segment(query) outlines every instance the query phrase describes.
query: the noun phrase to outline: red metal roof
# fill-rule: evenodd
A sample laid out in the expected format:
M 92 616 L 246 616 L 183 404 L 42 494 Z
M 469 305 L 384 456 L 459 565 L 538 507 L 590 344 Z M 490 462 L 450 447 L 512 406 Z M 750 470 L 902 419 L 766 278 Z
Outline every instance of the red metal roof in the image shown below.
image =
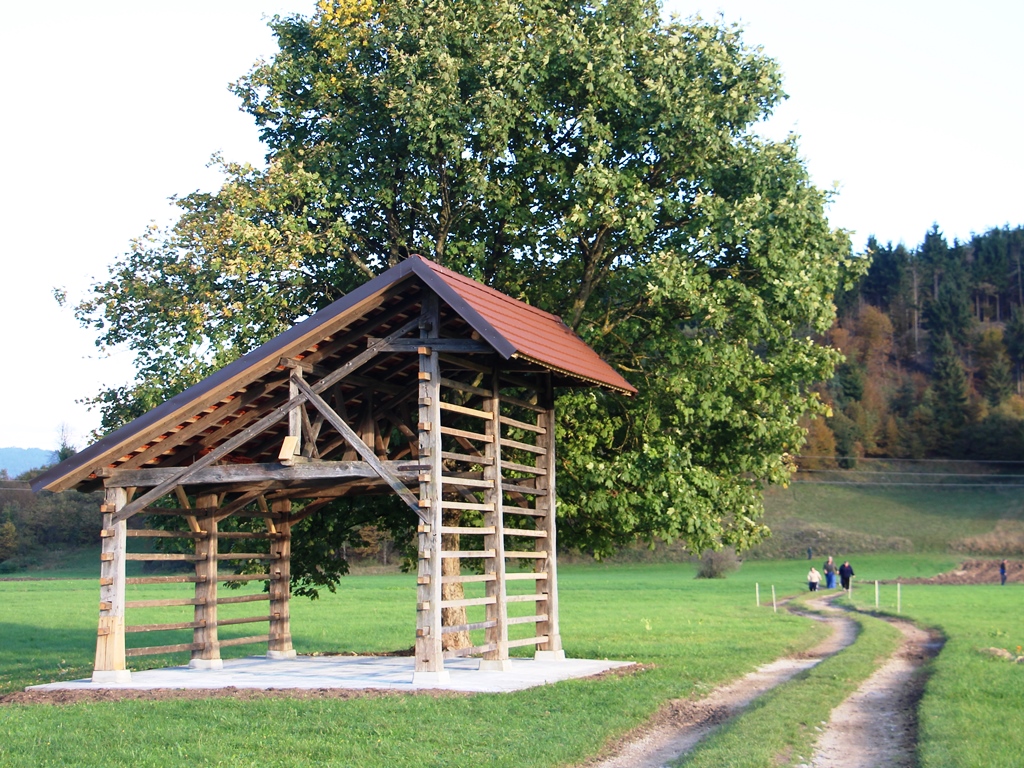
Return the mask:
M 637 393 L 636 389 L 596 353 L 557 316 L 515 299 L 485 285 L 426 259 L 421 260 L 475 310 L 515 348 L 514 356 L 523 358 L 564 374 L 589 382 L 603 385 L 628 394 Z

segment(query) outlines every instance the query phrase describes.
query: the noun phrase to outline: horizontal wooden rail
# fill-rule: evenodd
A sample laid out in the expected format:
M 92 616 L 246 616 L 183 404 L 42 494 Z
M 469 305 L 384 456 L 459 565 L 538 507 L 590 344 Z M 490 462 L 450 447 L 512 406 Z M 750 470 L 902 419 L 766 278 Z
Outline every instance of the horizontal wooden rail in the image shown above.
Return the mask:
M 488 620 L 486 621 L 448 626 L 442 626 L 442 634 L 448 634 L 460 632 L 478 630 L 490 628 L 497 625 L 496 620 Z
M 539 614 L 531 616 L 513 617 L 509 617 L 505 620 L 507 625 L 516 625 L 521 624 L 542 622 L 548 620 L 548 614 Z
M 441 458 L 464 463 L 475 464 L 483 466 L 492 466 L 494 462 L 492 458 L 455 452 L 441 451 Z
M 440 530 L 441 534 L 478 535 L 485 535 L 494 534 L 496 530 L 494 526 L 476 527 L 442 526 Z
M 179 575 L 175 576 L 134 577 L 125 578 L 125 583 L 131 585 L 163 584 L 174 583 L 200 583 L 205 581 L 205 577 L 198 577 L 194 575 Z
M 496 574 L 492 573 L 487 573 L 483 574 L 461 574 L 443 575 L 441 578 L 442 584 L 457 583 L 491 582 L 496 580 Z M 429 577 L 422 577 L 428 580 L 423 583 L 429 583 Z
M 473 503 L 467 502 L 441 501 L 440 506 L 442 509 L 463 510 L 488 511 L 494 511 L 494 503 Z
M 206 621 L 193 621 L 191 622 L 182 622 L 161 624 L 130 625 L 125 627 L 125 633 L 133 633 L 153 631 L 158 631 L 188 629 L 192 629 L 206 626 Z
M 233 597 L 219 597 L 216 601 L 216 605 L 225 605 L 236 604 L 260 601 L 268 601 L 272 598 L 269 593 L 261 593 L 257 594 L 237 596 Z
M 229 552 L 227 553 L 219 553 L 215 556 L 218 561 L 235 560 L 263 560 L 267 561 L 279 559 L 279 555 L 267 553 L 242 553 Z
M 439 433 L 457 437 L 463 437 L 477 442 L 492 443 L 494 438 L 490 435 L 472 432 L 455 428 L 442 426 Z
M 130 657 L 163 654 L 199 650 L 203 648 L 203 643 L 183 643 L 173 645 L 153 646 L 133 648 L 126 648 L 125 653 L 126 657 Z
M 546 454 L 547 450 L 546 448 L 506 438 L 502 438 L 500 441 L 500 446 L 504 448 L 512 448 L 540 455 Z
M 494 486 L 493 482 L 488 480 L 482 480 L 471 478 L 452 477 L 448 476 L 442 476 L 441 480 L 444 485 L 481 488 L 489 488 Z
M 508 493 L 535 496 L 548 496 L 548 489 L 539 489 L 526 484 L 508 483 L 501 483 L 501 490 Z M 534 482 L 532 479 L 526 482 Z
M 198 539 L 206 538 L 209 534 L 204 531 L 169 531 L 158 529 L 127 529 L 126 536 L 130 538 L 175 538 Z
M 126 561 L 170 562 L 192 562 L 205 559 L 199 556 L 189 554 L 169 553 L 126 553 L 125 556 Z
M 277 539 L 284 535 L 280 533 L 258 532 L 248 532 L 238 531 L 236 532 L 218 532 L 218 537 L 222 539 L 245 539 L 264 540 Z
M 250 623 L 267 622 L 274 620 L 275 616 L 270 615 L 266 616 L 250 617 L 228 619 L 218 619 L 218 626 L 224 626 Z
M 509 536 L 514 536 L 538 538 L 547 538 L 549 533 L 545 530 L 529 529 L 503 528 L 503 534 Z
M 441 556 L 443 558 L 455 559 L 476 558 L 493 558 L 495 555 L 495 550 L 491 549 L 490 550 L 470 551 L 442 551 Z
M 125 601 L 125 608 L 132 608 L 172 607 L 181 606 L 186 606 L 203 605 L 207 603 L 204 599 L 189 598 L 176 598 L 172 599 L 159 599 L 141 600 Z
M 503 512 L 505 515 L 512 514 L 533 517 L 546 517 L 548 513 L 546 511 L 542 511 L 531 508 L 507 504 L 503 506 Z
M 546 559 L 549 554 L 545 551 L 533 551 L 505 550 L 505 558 L 516 559 Z
M 489 412 L 479 410 L 442 401 L 437 403 L 441 410 L 455 413 L 485 420 L 493 420 L 493 414 Z
M 440 600 L 441 609 L 450 608 L 486 605 L 492 605 L 496 603 L 496 598 L 494 595 L 478 598 L 469 598 L 453 600 Z
M 543 435 L 547 433 L 546 428 L 535 424 L 531 424 L 527 422 L 520 421 L 506 416 L 500 416 L 500 424 L 510 426 Z
M 486 653 L 497 649 L 497 643 L 489 643 L 483 645 L 464 648 L 446 650 L 443 654 L 443 659 L 450 659 Z
M 542 468 L 506 461 L 502 461 L 502 471 L 513 471 L 537 475 L 541 475 L 545 474 L 546 470 Z
M 505 581 L 532 580 L 541 580 L 549 578 L 547 572 L 511 572 L 506 574 Z
M 501 394 L 499 398 L 501 402 L 516 406 L 538 413 L 545 413 L 547 409 L 543 407 L 527 401 L 507 395 Z
M 534 637 L 508 641 L 507 646 L 510 648 L 520 647 L 530 645 L 536 645 L 548 642 L 548 636 L 537 636 Z
M 476 394 L 485 397 L 492 397 L 493 393 L 489 390 L 448 378 L 442 377 L 439 380 L 442 387 L 457 390 L 469 394 Z
M 239 645 L 265 643 L 269 642 L 270 638 L 269 634 L 260 635 L 228 639 L 219 641 L 220 647 L 226 647 Z
M 243 582 L 263 580 L 276 580 L 280 577 L 267 573 L 260 574 L 234 574 L 218 575 L 217 582 Z

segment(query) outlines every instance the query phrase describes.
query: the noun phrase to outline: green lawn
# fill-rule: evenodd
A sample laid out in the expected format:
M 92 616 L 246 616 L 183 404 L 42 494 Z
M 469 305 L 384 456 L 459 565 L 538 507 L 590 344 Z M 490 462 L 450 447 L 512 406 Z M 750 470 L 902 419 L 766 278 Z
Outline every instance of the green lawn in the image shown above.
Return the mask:
M 223 765 L 299 766 L 308 764 L 375 766 L 563 766 L 580 763 L 647 718 L 668 699 L 699 695 L 776 657 L 808 648 L 824 636 L 824 626 L 770 608 L 771 586 L 780 598 L 803 594 L 807 561 L 749 561 L 726 581 L 695 580 L 692 565 L 572 566 L 561 570 L 562 636 L 569 656 L 637 660 L 649 666 L 637 675 L 561 683 L 508 695 L 444 696 L 392 696 L 348 700 L 306 699 L 131 701 L 54 706 L 7 706 L 0 710 L 0 764 L 7 766 L 80 765 L 128 766 Z M 938 660 L 924 703 L 922 752 L 925 768 L 1022 764 L 1020 733 L 1004 734 L 1024 719 L 1019 696 L 1024 668 L 979 655 L 977 646 L 1024 644 L 1024 621 L 1019 610 L 1021 587 L 903 587 L 903 613 L 944 629 L 951 640 Z M 93 655 L 98 588 L 93 580 L 0 582 L 4 613 L 0 651 L 0 690 L 11 691 L 36 682 L 88 676 Z M 885 656 L 889 628 L 869 619 L 856 646 L 777 690 L 691 758 L 693 765 L 795 765 L 813 740 L 808 718 L 822 715 L 818 702 L 838 700 Z M 387 651 L 410 647 L 415 605 L 414 577 L 405 575 L 347 576 L 337 594 L 292 603 L 294 642 L 299 651 Z M 947 555 L 872 555 L 852 558 L 858 575 L 854 599 L 873 608 L 872 580 L 933 575 L 957 562 Z M 882 608 L 895 611 L 895 586 L 882 586 Z M 183 663 L 184 654 L 168 659 L 141 658 L 145 664 Z M 754 583 L 761 584 L 762 608 L 754 605 Z M 239 656 L 259 649 L 228 648 Z

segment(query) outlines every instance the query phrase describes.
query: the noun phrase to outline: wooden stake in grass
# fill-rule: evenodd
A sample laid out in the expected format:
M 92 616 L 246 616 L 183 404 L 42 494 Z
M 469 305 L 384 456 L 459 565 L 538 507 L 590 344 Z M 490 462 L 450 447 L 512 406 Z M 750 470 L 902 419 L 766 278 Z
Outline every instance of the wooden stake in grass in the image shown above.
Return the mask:
M 776 594 L 775 587 L 776 586 L 772 585 L 772 594 L 773 612 L 777 613 Z
M 756 603 L 757 607 L 760 607 L 759 587 L 759 583 L 755 583 L 755 595 Z
M 875 579 L 875 605 L 876 611 L 879 607 L 879 582 Z
M 901 584 L 897 581 L 897 613 L 900 614 L 901 612 Z

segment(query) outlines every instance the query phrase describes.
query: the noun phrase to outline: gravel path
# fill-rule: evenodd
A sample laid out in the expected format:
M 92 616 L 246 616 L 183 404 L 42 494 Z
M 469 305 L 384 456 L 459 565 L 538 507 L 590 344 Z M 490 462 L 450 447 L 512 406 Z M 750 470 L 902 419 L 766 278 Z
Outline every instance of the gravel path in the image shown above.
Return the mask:
M 719 726 L 737 715 L 759 696 L 848 646 L 856 639 L 857 625 L 840 612 L 826 606 L 829 594 L 810 601 L 815 608 L 826 611 L 828 615 L 805 614 L 816 620 L 827 622 L 833 629 L 831 636 L 821 644 L 798 656 L 783 658 L 762 667 L 734 682 L 714 690 L 710 695 L 699 700 L 674 700 L 662 709 L 652 720 L 623 739 L 602 759 L 586 764 L 592 768 L 661 768 L 678 759 Z

